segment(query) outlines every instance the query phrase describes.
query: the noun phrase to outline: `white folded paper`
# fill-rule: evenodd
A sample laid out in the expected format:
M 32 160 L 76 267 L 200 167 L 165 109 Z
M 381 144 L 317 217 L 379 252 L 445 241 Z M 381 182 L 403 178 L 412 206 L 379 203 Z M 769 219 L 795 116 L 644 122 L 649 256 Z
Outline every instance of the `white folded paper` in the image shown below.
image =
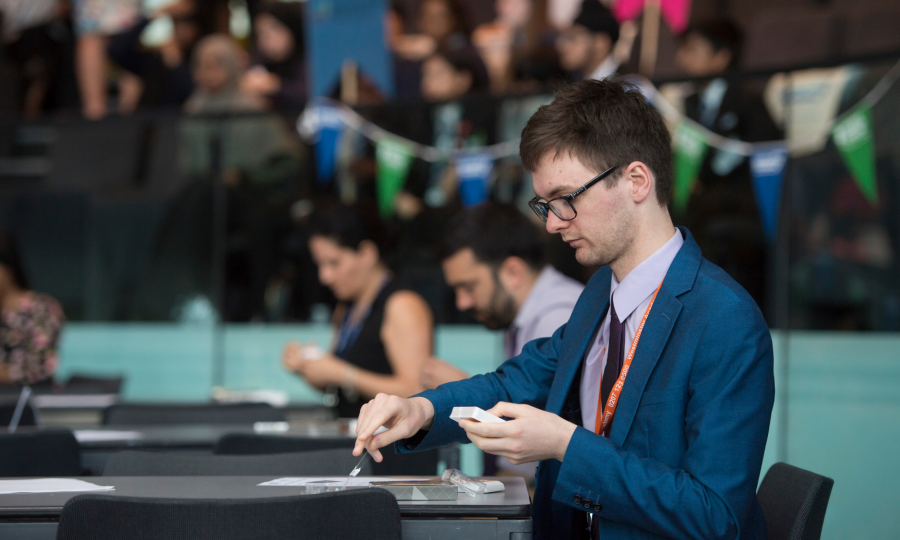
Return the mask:
M 127 440 L 135 440 L 143 438 L 143 433 L 136 431 L 99 430 L 75 430 L 74 434 L 78 442 L 110 441 Z
M 114 490 L 114 486 L 100 486 L 76 479 L 62 478 L 42 478 L 38 479 L 6 480 L 0 480 L 0 494 L 31 493 L 79 492 L 108 491 Z

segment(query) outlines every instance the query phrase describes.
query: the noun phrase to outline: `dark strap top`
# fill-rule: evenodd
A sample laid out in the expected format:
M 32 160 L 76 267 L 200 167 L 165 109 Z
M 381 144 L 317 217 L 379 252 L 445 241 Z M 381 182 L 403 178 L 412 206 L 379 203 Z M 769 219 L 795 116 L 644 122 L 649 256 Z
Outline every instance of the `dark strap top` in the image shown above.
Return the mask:
M 371 305 L 368 313 L 357 332 L 351 332 L 343 344 L 339 338 L 338 348 L 335 352 L 336 356 L 363 370 L 385 375 L 394 375 L 381 338 L 381 330 L 384 319 L 384 311 L 388 298 L 395 292 L 400 289 L 396 281 L 392 279 L 385 284 Z M 354 418 L 358 417 L 361 407 L 367 400 L 357 395 L 348 395 L 343 388 L 338 388 L 338 401 L 336 408 L 340 417 Z M 347 332 L 347 318 L 342 328 L 341 337 Z

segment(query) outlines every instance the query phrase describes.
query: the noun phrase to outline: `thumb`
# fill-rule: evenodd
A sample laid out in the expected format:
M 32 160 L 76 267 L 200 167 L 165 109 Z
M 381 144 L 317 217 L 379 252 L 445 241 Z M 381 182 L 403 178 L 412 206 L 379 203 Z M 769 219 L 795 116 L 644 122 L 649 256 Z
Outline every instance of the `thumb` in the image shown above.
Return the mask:
M 518 418 L 524 415 L 524 407 L 526 406 L 504 402 L 499 402 L 492 408 L 486 412 L 498 417 L 503 417 Z

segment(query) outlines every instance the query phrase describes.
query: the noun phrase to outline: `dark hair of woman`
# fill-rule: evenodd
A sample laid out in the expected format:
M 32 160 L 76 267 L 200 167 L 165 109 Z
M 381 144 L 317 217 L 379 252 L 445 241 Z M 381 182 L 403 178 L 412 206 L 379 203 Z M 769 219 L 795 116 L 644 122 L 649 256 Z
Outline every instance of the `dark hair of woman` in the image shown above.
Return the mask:
M 9 234 L 5 232 L 0 232 L 0 265 L 5 266 L 9 271 L 16 286 L 23 290 L 28 290 L 30 287 L 17 244 L 14 238 Z
M 371 241 L 378 249 L 381 254 L 384 246 L 385 234 L 384 228 L 376 211 L 363 207 L 353 207 L 346 205 L 340 204 L 317 211 L 311 218 L 309 233 L 311 237 L 316 236 L 330 239 L 340 246 L 354 250 L 358 250 L 361 243 L 365 241 Z

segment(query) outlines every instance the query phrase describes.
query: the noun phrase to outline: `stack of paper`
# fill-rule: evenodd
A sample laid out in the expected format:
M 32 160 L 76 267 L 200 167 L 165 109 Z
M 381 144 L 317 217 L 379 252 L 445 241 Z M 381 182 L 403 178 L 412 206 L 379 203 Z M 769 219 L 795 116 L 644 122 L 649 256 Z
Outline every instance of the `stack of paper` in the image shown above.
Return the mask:
M 100 486 L 76 479 L 62 478 L 43 478 L 39 479 L 7 480 L 0 480 L 0 494 L 31 493 L 79 492 L 108 491 L 114 490 L 114 486 Z

